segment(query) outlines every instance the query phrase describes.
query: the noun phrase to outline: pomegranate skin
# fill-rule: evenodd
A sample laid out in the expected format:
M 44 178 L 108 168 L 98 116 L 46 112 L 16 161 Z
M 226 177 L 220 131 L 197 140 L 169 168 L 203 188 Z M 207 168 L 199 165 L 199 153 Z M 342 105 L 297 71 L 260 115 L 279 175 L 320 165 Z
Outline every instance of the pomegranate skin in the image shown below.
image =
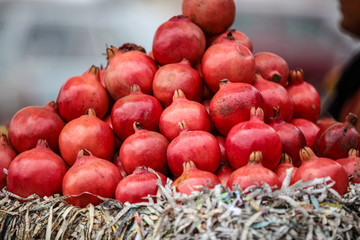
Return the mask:
M 2 135 L 0 137 L 0 189 L 3 189 L 6 185 L 6 180 L 7 176 L 3 171 L 3 169 L 8 169 L 11 162 L 17 155 L 17 154 L 13 148 L 10 144 L 7 137 L 3 132 Z
M 134 84 L 138 84 L 144 94 L 152 94 L 152 84 L 155 73 L 157 70 L 157 66 L 154 60 L 149 56 L 142 52 L 134 50 L 122 53 L 116 48 L 112 47 L 107 49 L 108 65 L 106 71 L 105 82 L 106 88 L 111 96 L 115 101 L 121 98 L 130 94 L 130 89 Z
M 250 112 L 250 108 L 253 106 L 263 108 L 264 106 L 264 101 L 260 91 L 253 86 L 249 84 L 245 83 L 233 83 L 229 81 L 223 80 L 221 82 L 221 86 L 219 90 L 210 101 L 209 112 L 211 120 L 214 124 L 216 130 L 224 136 L 226 136 L 232 127 L 241 122 L 249 120 Z
M 211 42 L 211 45 L 218 43 L 220 43 L 229 39 L 233 38 L 236 42 L 241 44 L 248 48 L 252 53 L 253 47 L 253 45 L 251 40 L 245 33 L 238 31 L 235 29 L 231 29 L 227 31 L 222 33 L 214 38 Z
M 233 23 L 235 19 L 235 12 L 236 8 L 233 0 L 206 0 L 208 1 L 200 0 L 184 0 L 182 6 L 182 14 L 189 17 L 191 21 L 198 25 L 204 32 L 208 36 L 219 34 L 227 30 Z
M 108 94 L 106 90 L 103 86 L 100 81 L 100 70 L 98 67 L 92 66 L 89 70 L 80 76 L 76 76 L 72 77 L 65 82 L 62 86 L 58 94 L 56 102 L 57 103 L 60 116 L 67 122 L 72 120 L 85 114 L 87 109 L 92 108 L 96 111 L 99 118 L 103 118 L 106 114 L 108 110 L 109 106 L 109 98 Z
M 187 58 L 194 67 L 201 59 L 201 57 L 205 50 L 206 44 L 205 36 L 202 30 L 187 17 L 182 15 L 178 15 L 171 18 L 167 21 L 161 24 L 157 29 L 154 36 L 152 48 L 152 52 L 155 60 L 161 65 L 172 63 L 177 63 Z
M 291 121 L 292 125 L 293 124 L 301 130 L 305 137 L 306 141 L 306 146 L 313 148 L 314 143 L 317 135 L 320 129 L 320 128 L 318 125 L 311 121 L 306 119 L 300 118 L 293 118 Z
M 355 149 L 350 149 L 348 153 L 348 156 L 344 158 L 337 159 L 336 162 L 343 166 L 343 167 L 348 174 L 349 178 L 349 180 L 353 183 L 360 183 L 360 168 L 359 164 L 360 164 L 359 150 Z
M 46 140 L 50 148 L 55 152 L 59 152 L 58 142 L 58 138 L 60 133 L 62 129 L 65 125 L 65 123 L 59 115 L 57 111 L 57 105 L 53 100 L 42 107 L 36 106 L 29 106 L 22 109 L 17 112 L 12 118 L 9 124 L 8 133 L 9 142 L 14 148 L 18 153 L 34 148 L 37 145 L 38 139 L 42 139 Z
M 7 183 L 7 187 L 9 191 L 21 197 L 25 198 L 33 194 L 37 194 L 40 197 L 49 197 L 55 194 L 62 194 L 62 181 L 67 169 L 66 165 L 62 158 L 53 152 L 48 146 L 46 140 L 39 139 L 37 146 L 32 149 L 23 152 L 16 156 L 11 162 L 8 170 Z
M 175 90 L 180 89 L 183 91 L 187 98 L 187 99 L 199 102 L 202 100 L 203 85 L 203 81 L 198 71 L 193 68 L 188 60 L 184 58 L 181 62 L 168 64 L 161 66 L 155 74 L 153 82 L 153 94 L 161 103 L 165 107 L 169 106 L 172 102 L 172 98 Z
M 291 159 L 288 154 L 284 153 L 283 153 L 279 164 L 273 171 L 279 178 L 280 183 L 283 183 L 284 180 L 287 175 L 287 172 L 286 172 L 289 168 L 293 168 L 290 178 L 290 184 L 288 185 L 291 185 L 296 182 L 294 182 L 294 177 L 298 168 L 294 166 Z
M 227 183 L 230 176 L 234 171 L 231 167 L 226 164 L 222 164 L 219 168 L 215 173 L 215 174 L 220 180 L 222 185 L 225 187 L 227 186 Z

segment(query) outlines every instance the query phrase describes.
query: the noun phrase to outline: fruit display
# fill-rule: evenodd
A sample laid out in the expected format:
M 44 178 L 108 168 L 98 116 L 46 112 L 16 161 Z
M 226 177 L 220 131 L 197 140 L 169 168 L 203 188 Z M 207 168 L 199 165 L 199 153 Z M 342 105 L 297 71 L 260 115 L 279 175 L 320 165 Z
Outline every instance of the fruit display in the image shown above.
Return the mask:
M 318 179 L 326 179 L 323 183 L 337 194 L 340 198 L 352 192 L 352 185 L 359 182 L 359 164 L 360 136 L 354 127 L 358 117 L 350 112 L 345 123 L 320 119 L 321 102 L 319 94 L 313 85 L 306 82 L 306 74 L 300 69 L 290 69 L 285 59 L 272 52 L 253 52 L 252 40 L 238 29 L 230 29 L 235 17 L 235 4 L 233 0 L 212 1 L 184 0 L 181 14 L 174 16 L 159 26 L 154 36 L 152 48 L 149 52 L 134 43 L 116 43 L 106 49 L 106 67 L 91 66 L 88 70 L 79 69 L 79 75 L 65 80 L 55 99 L 44 106 L 29 106 L 20 110 L 14 115 L 0 141 L 0 185 L 5 193 L 25 204 L 35 200 L 34 195 L 45 199 L 57 197 L 75 209 L 84 209 L 96 207 L 120 206 L 123 212 L 137 204 L 164 204 L 164 198 L 173 199 L 166 211 L 171 216 L 170 210 L 184 204 L 200 192 L 213 191 L 219 196 L 237 196 L 238 202 L 241 194 L 258 194 L 255 200 L 270 199 L 275 192 L 306 185 L 307 190 L 314 188 Z M 159 216 L 141 220 L 138 215 L 133 215 L 138 229 L 142 229 L 143 220 L 155 227 Z M 196 227 L 200 234 L 208 223 L 204 221 Z M 260 197 L 258 189 L 271 189 L 262 193 L 269 197 Z M 203 199 L 207 206 L 211 206 L 210 199 Z M 228 197 L 234 209 L 238 205 Z M 46 237 L 50 239 L 52 230 L 48 230 Z M 117 237 L 121 238 L 120 232 L 114 230 Z M 235 210 L 228 215 L 237 216 Z

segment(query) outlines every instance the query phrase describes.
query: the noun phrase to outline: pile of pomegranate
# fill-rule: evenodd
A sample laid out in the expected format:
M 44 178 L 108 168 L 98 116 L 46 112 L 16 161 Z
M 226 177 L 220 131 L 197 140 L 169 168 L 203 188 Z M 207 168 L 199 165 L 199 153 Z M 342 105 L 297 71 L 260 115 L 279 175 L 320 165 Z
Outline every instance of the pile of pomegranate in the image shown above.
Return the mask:
M 131 203 L 147 201 L 152 197 L 155 202 L 159 184 L 171 183 L 175 191 L 186 194 L 201 190 L 201 186 L 211 188 L 220 183 L 230 191 L 237 185 L 243 190 L 250 186 L 266 184 L 279 189 L 288 169 L 293 168 L 290 184 L 297 182 L 330 176 L 335 183 L 332 187 L 340 194 L 346 194 L 350 182 L 360 182 L 359 163 L 360 136 L 355 127 L 358 117 L 350 112 L 345 122 L 339 122 L 331 118 L 320 118 L 320 96 L 314 86 L 305 81 L 305 73 L 300 69 L 290 69 L 285 59 L 271 52 L 254 52 L 251 40 L 242 31 L 230 29 L 235 17 L 235 5 L 233 0 L 183 0 L 182 15 L 172 17 L 158 27 L 153 39 L 152 50 L 148 53 L 134 42 L 106 48 L 107 62 L 106 67 L 90 66 L 88 70 L 66 80 L 59 91 L 56 99 L 43 106 L 29 106 L 19 110 L 9 122 L 7 132 L 0 138 L 0 187 L 23 198 L 36 194 L 41 197 L 59 194 L 65 196 L 68 203 L 81 207 L 98 204 L 109 198 Z

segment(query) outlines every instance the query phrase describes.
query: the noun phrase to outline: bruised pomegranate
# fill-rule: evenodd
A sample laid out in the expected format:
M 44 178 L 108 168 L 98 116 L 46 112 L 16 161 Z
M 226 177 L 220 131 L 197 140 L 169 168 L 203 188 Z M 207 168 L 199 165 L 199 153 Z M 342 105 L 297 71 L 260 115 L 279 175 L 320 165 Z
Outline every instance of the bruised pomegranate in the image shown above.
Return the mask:
M 260 162 L 265 168 L 273 169 L 278 165 L 282 152 L 282 144 L 281 139 L 274 129 L 265 123 L 264 122 L 264 118 L 263 109 L 252 107 L 250 111 L 250 119 L 247 121 L 241 122 L 235 125 L 228 133 L 225 144 L 226 152 L 229 164 L 235 169 L 245 166 L 248 162 L 251 153 L 255 151 L 262 151 L 263 160 Z
M 95 157 L 87 149 L 83 149 L 78 152 L 76 162 L 67 172 L 64 177 L 62 187 L 64 196 L 73 196 L 65 199 L 68 203 L 82 208 L 87 206 L 89 204 L 97 205 L 104 201 L 97 196 L 104 198 L 115 198 L 115 191 L 118 184 L 122 178 L 118 169 L 113 163 L 107 160 Z
M 164 110 L 160 117 L 159 126 L 160 132 L 165 136 L 171 141 L 177 136 L 179 135 L 178 123 L 183 120 L 185 121 L 190 131 L 191 130 L 201 130 L 210 132 L 211 128 L 210 119 L 206 109 L 201 103 L 187 99 L 185 95 L 182 90 L 178 89 L 179 90 L 175 90 L 173 97 L 173 102 L 167 107 Z
M 111 118 L 113 129 L 116 134 L 121 140 L 125 140 L 129 136 L 134 133 L 133 124 L 136 121 L 141 124 L 142 128 L 155 131 L 158 131 L 160 117 L 163 111 L 163 109 L 159 101 L 154 96 L 142 93 L 140 87 L 135 83 L 130 90 L 130 94 L 121 98 L 117 100 L 112 108 L 111 114 Z
M 296 172 L 298 168 L 293 165 L 291 157 L 288 154 L 284 153 L 283 153 L 281 157 L 279 165 L 273 170 L 274 172 L 279 178 L 280 183 L 283 183 L 284 180 L 287 175 L 287 170 L 291 168 L 292 168 L 292 172 L 290 178 L 290 184 L 291 186 L 294 182 L 294 177 Z
M 336 162 L 343 166 L 347 173 L 349 177 L 349 180 L 353 183 L 360 183 L 360 163 L 359 150 L 357 149 L 350 149 L 348 153 L 348 156 L 344 158 L 337 159 Z
M 61 132 L 59 136 L 59 146 L 61 155 L 67 164 L 71 166 L 75 163 L 78 153 L 81 149 L 85 148 L 89 151 L 95 156 L 104 159 L 111 160 L 114 153 L 114 136 L 113 131 L 109 125 L 105 122 L 97 117 L 94 109 L 90 108 L 84 115 L 69 122 L 65 125 Z
M 38 106 L 30 106 L 23 108 L 16 113 L 12 118 L 9 124 L 8 133 L 8 137 L 11 144 L 15 149 L 19 153 L 33 148 L 37 145 L 38 139 L 42 139 L 46 140 L 49 146 L 53 151 L 58 152 L 59 149 L 58 144 L 58 138 L 61 131 L 65 124 L 65 123 L 59 115 L 57 111 L 57 106 L 55 102 L 51 101 L 42 107 Z
M 198 102 L 202 101 L 203 81 L 198 71 L 193 68 L 188 60 L 186 58 L 180 62 L 176 63 L 167 64 L 159 68 L 154 77 L 153 84 L 153 94 L 162 104 L 165 107 L 169 106 L 172 102 L 172 98 L 176 89 L 181 89 L 189 100 L 193 100 Z
M 192 161 L 188 161 L 183 163 L 183 170 L 182 175 L 175 179 L 175 180 L 172 185 L 174 186 L 177 192 L 189 195 L 194 191 L 200 191 L 200 187 L 210 188 L 214 188 L 217 184 L 221 184 L 221 182 L 219 178 L 213 173 L 207 171 L 199 170 L 196 166 Z
M 217 36 L 211 43 L 211 45 L 225 41 L 227 40 L 225 39 L 230 39 L 232 38 L 237 42 L 243 45 L 249 49 L 251 52 L 253 49 L 253 45 L 251 40 L 245 33 L 238 31 L 235 29 L 231 29 Z
M 180 132 L 178 136 L 171 141 L 167 149 L 167 161 L 170 169 L 174 176 L 177 177 L 181 175 L 183 171 L 183 163 L 191 160 L 195 164 L 198 169 L 207 171 L 214 172 L 218 169 L 220 160 L 220 149 L 219 144 L 217 140 L 211 133 L 204 131 L 198 130 L 190 131 L 187 126 L 185 120 L 178 123 Z
M 120 148 L 119 155 L 121 163 L 123 167 L 127 174 L 131 174 L 135 170 L 137 166 L 149 167 L 156 171 L 166 174 L 168 173 L 167 158 L 166 159 L 167 150 L 169 143 L 166 137 L 159 133 L 154 131 L 150 131 L 142 128 L 141 124 L 138 121 L 133 123 L 134 134 L 130 135 L 123 143 Z
M 210 117 L 217 131 L 223 135 L 226 136 L 232 127 L 238 123 L 249 120 L 250 112 L 250 108 L 254 106 L 262 108 L 264 107 L 264 101 L 260 91 L 253 86 L 249 84 L 245 83 L 233 83 L 227 80 L 222 80 L 220 86 L 219 90 L 210 101 L 209 111 Z
M 300 129 L 302 133 L 303 133 L 306 140 L 306 146 L 313 148 L 314 143 L 317 135 L 320 129 L 320 127 L 315 123 L 309 120 L 301 118 L 293 118 L 290 122 Z
M 167 179 L 164 175 L 158 172 L 148 169 L 144 167 L 137 167 L 133 172 L 133 173 L 127 176 L 121 180 L 117 186 L 115 195 L 115 199 L 123 203 L 127 202 L 132 203 L 144 202 L 148 202 L 147 197 L 151 197 L 156 195 L 158 190 L 158 186 L 157 184 L 159 180 L 163 186 L 165 186 Z M 154 203 L 157 200 L 153 197 Z
M 263 161 L 263 157 L 261 151 L 253 151 L 249 157 L 248 164 L 239 168 L 232 173 L 229 178 L 227 183 L 227 187 L 232 190 L 235 184 L 239 185 L 242 190 L 244 190 L 251 186 L 256 185 L 260 186 L 266 183 L 271 187 L 275 187 L 280 188 L 281 185 L 278 176 L 274 172 L 269 169 L 264 167 L 261 163 Z
M 341 158 L 348 156 L 348 151 L 353 148 L 356 149 L 360 149 L 360 135 L 357 131 L 355 127 L 359 118 L 355 114 L 349 113 L 347 116 L 345 121 L 331 124 L 325 129 L 321 129 L 318 133 L 315 140 L 314 145 L 314 152 L 320 157 L 325 157 L 330 158 L 335 160 Z
M 182 4 L 182 14 L 189 17 L 191 21 L 198 25 L 204 32 L 208 36 L 219 34 L 227 30 L 233 23 L 235 19 L 235 12 L 236 8 L 235 5 L 234 0 L 209 0 L 205 1 L 201 0 L 184 0 Z
M 161 65 L 180 62 L 182 60 L 187 58 L 194 67 L 201 59 L 201 57 L 205 50 L 206 42 L 204 34 L 202 30 L 187 17 L 182 15 L 178 15 L 171 18 L 167 21 L 161 24 L 157 29 L 154 36 L 152 48 L 153 55 L 155 60 Z
M 302 165 L 298 169 L 294 177 L 294 182 L 301 180 L 305 182 L 317 178 L 330 177 L 336 183 L 331 187 L 335 190 L 341 195 L 343 195 L 347 192 L 348 184 L 349 186 L 349 181 L 347 173 L 343 167 L 338 163 L 332 159 L 329 158 L 319 157 L 308 147 L 305 147 L 300 150 L 300 157 L 302 161 Z
M 55 194 L 62 194 L 62 181 L 67 169 L 66 165 L 62 158 L 53 152 L 49 147 L 46 141 L 47 140 L 39 139 L 36 147 L 21 153 L 12 160 L 8 169 L 7 184 L 8 191 L 17 195 L 25 198 L 31 195 L 36 194 L 41 197 L 49 197 Z
M 10 144 L 6 135 L 3 133 L 0 138 L 0 190 L 4 188 L 6 185 L 6 180 L 7 176 L 4 171 L 4 169 L 8 169 L 11 162 L 17 155 L 17 154 L 13 148 Z
M 100 69 L 93 65 L 88 71 L 79 76 L 72 77 L 65 82 L 61 88 L 59 92 L 56 100 L 58 107 L 60 116 L 67 122 L 81 116 L 85 113 L 87 109 L 92 108 L 96 111 L 99 118 L 103 118 L 106 114 L 109 106 L 109 98 L 108 94 L 106 90 L 103 86 L 100 81 Z

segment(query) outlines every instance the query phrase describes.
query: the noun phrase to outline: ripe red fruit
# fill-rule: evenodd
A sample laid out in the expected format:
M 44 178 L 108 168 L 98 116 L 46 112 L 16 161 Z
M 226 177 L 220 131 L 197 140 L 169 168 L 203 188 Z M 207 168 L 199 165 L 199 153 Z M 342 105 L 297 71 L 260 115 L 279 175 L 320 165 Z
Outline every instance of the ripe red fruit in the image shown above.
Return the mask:
M 280 188 L 281 185 L 278 176 L 274 172 L 267 168 L 265 168 L 261 162 L 263 161 L 263 157 L 261 151 L 256 151 L 251 153 L 249 157 L 248 164 L 234 171 L 230 176 L 227 183 L 227 187 L 232 190 L 235 184 L 238 184 L 242 190 L 244 190 L 251 186 L 257 185 L 260 186 L 266 183 L 271 187 L 275 187 Z
M 70 195 L 74 197 L 65 198 L 69 204 L 83 208 L 90 204 L 97 205 L 104 201 L 96 196 L 99 196 L 103 198 L 114 198 L 117 185 L 122 178 L 118 169 L 113 163 L 107 160 L 95 157 L 87 149 L 83 149 L 78 152 L 75 164 L 68 170 L 64 177 L 62 186 L 63 188 L 63 195 L 66 196 Z
M 7 175 L 5 174 L 4 169 L 8 169 L 11 162 L 17 155 L 17 154 L 13 148 L 10 144 L 7 137 L 3 132 L 0 138 L 0 190 L 4 188 L 6 185 L 6 181 Z
M 343 195 L 347 192 L 348 184 L 349 186 L 349 181 L 347 173 L 343 167 L 338 163 L 332 159 L 329 158 L 317 157 L 309 147 L 305 147 L 300 150 L 300 156 L 302 161 L 302 165 L 298 169 L 294 177 L 294 183 L 300 180 L 307 181 L 317 178 L 330 177 L 336 183 L 331 187 L 335 190 L 341 195 Z
M 39 139 L 35 148 L 23 152 L 16 156 L 11 162 L 8 170 L 7 183 L 7 187 L 10 192 L 25 198 L 31 195 L 36 194 L 41 197 L 45 196 L 49 197 L 55 194 L 62 194 L 62 181 L 67 169 L 66 165 L 62 158 L 53 152 L 48 146 L 46 140 Z
M 360 163 L 359 150 L 355 149 L 350 149 L 348 153 L 348 156 L 344 158 L 337 159 L 336 162 L 343 166 L 343 167 L 346 171 L 349 177 L 349 180 L 353 183 L 360 183 Z
M 227 30 L 233 23 L 235 19 L 235 12 L 236 8 L 235 5 L 234 0 L 209 0 L 205 1 L 201 0 L 184 0 L 182 6 L 182 11 L 183 15 L 187 16 L 205 32 L 208 36 L 219 34 Z
M 157 29 L 154 36 L 152 48 L 153 55 L 155 60 L 161 65 L 180 62 L 184 59 L 188 59 L 193 66 L 200 62 L 202 54 L 204 53 L 206 45 L 205 37 L 203 31 L 187 17 L 182 15 L 178 15 L 171 18 L 167 21 L 161 24 Z
M 58 152 L 59 149 L 58 144 L 58 138 L 61 131 L 65 124 L 66 123 L 62 120 L 57 111 L 57 106 L 55 102 L 51 101 L 42 107 L 38 106 L 30 106 L 23 108 L 16 113 L 12 118 L 9 124 L 8 133 L 9 140 L 11 144 L 15 149 L 19 153 L 33 148 L 37 145 L 38 139 L 42 139 L 46 140 L 49 146 L 53 151 Z
M 168 173 L 167 159 L 166 155 L 169 142 L 166 137 L 159 133 L 154 131 L 150 131 L 142 128 L 140 122 L 133 122 L 133 128 L 135 133 L 129 136 L 122 144 L 120 148 L 119 155 L 121 163 L 123 167 L 127 174 L 131 174 L 138 166 L 142 166 L 151 168 L 156 171 L 166 174 Z
M 215 38 L 211 43 L 211 45 L 225 41 L 228 39 L 234 39 L 236 42 L 241 44 L 248 48 L 251 52 L 253 49 L 253 45 L 251 40 L 245 33 L 238 31 L 235 29 L 231 29 L 227 31 L 222 33 Z
M 234 171 L 230 166 L 226 164 L 222 164 L 219 168 L 215 173 L 215 174 L 220 180 L 222 185 L 225 187 L 227 186 L 227 183 L 230 176 Z
M 292 124 L 299 128 L 304 135 L 306 140 L 306 146 L 313 148 L 314 142 L 317 135 L 320 129 L 318 125 L 315 123 L 309 120 L 301 118 L 293 118 L 291 121 Z
M 272 127 L 264 123 L 263 114 L 263 109 L 252 107 L 250 113 L 250 120 L 238 123 L 229 132 L 226 138 L 225 146 L 229 164 L 235 169 L 247 165 L 251 153 L 255 151 L 261 151 L 263 158 L 261 162 L 263 166 L 270 169 L 274 169 L 279 163 L 282 152 L 282 143 L 280 137 Z
M 177 192 L 189 195 L 194 191 L 200 191 L 199 185 L 201 187 L 210 188 L 214 188 L 217 184 L 221 184 L 221 182 L 219 178 L 213 173 L 207 171 L 199 170 L 192 161 L 188 161 L 183 163 L 183 173 L 176 179 L 175 180 L 172 185 L 174 186 Z
M 216 134 L 215 135 L 215 136 L 218 141 L 220 149 L 220 164 L 226 164 L 228 163 L 226 153 L 225 145 L 226 139 L 227 138 L 222 135 Z
M 65 126 L 62 130 L 59 136 L 59 144 L 60 152 L 63 158 L 68 165 L 71 166 L 75 163 L 78 153 L 81 149 L 85 148 L 89 151 L 95 156 L 104 159 L 111 160 L 114 153 L 114 136 L 113 131 L 107 123 L 96 117 L 95 111 L 93 109 L 89 109 L 84 115 L 69 122 Z
M 158 190 L 158 186 L 157 184 L 160 179 L 161 184 L 165 186 L 167 179 L 164 175 L 158 172 L 148 169 L 144 167 L 137 167 L 133 173 L 127 176 L 120 181 L 116 189 L 115 198 L 119 201 L 123 203 L 127 202 L 132 203 L 144 202 L 148 202 L 147 197 L 151 197 L 156 195 Z M 157 200 L 153 197 L 154 203 Z
M 174 176 L 177 177 L 181 175 L 183 171 L 183 163 L 191 160 L 195 164 L 198 169 L 211 172 L 214 172 L 218 169 L 220 160 L 220 149 L 219 144 L 217 140 L 211 133 L 204 131 L 198 130 L 190 131 L 187 126 L 185 120 L 178 123 L 179 130 L 180 132 L 178 136 L 172 140 L 167 149 L 167 161 L 170 169 Z
M 56 100 L 58 107 L 60 116 L 67 122 L 81 116 L 85 113 L 87 109 L 92 108 L 96 111 L 99 118 L 103 118 L 106 114 L 108 110 L 109 104 L 109 98 L 108 94 L 106 90 L 103 86 L 100 81 L 100 72 L 99 68 L 93 65 L 89 70 L 84 73 L 80 76 L 76 76 L 72 77 L 65 82 L 62 86 L 59 92 Z
M 130 88 L 130 94 L 121 98 L 117 100 L 112 108 L 111 115 L 111 119 L 114 131 L 119 138 L 123 141 L 129 136 L 134 133 L 133 123 L 136 121 L 141 124 L 142 128 L 153 131 L 158 131 L 159 127 L 159 122 L 163 109 L 159 101 L 154 96 L 142 93 L 140 87 L 136 84 Z
M 291 185 L 296 182 L 294 182 L 294 177 L 296 172 L 298 168 L 293 165 L 291 157 L 288 154 L 284 153 L 283 153 L 281 157 L 279 165 L 273 170 L 276 175 L 278 175 L 280 183 L 283 183 L 284 180 L 287 175 L 287 170 L 291 168 L 293 169 L 290 178 L 290 184 L 288 185 Z
M 259 90 L 258 90 L 253 86 L 249 84 L 245 83 L 233 83 L 226 80 L 222 80 L 219 91 L 213 97 L 210 102 L 209 110 L 211 119 L 217 131 L 223 135 L 226 136 L 232 127 L 238 123 L 249 120 L 250 112 L 250 108 L 254 106 L 257 107 L 263 108 L 264 104 L 263 98 Z
M 172 102 L 172 98 L 176 89 L 181 89 L 189 100 L 193 100 L 199 102 L 202 100 L 203 85 L 203 81 L 198 71 L 193 68 L 188 60 L 185 59 L 180 62 L 176 63 L 167 64 L 159 68 L 154 77 L 153 84 L 153 94 L 161 103 L 165 107 L 169 106 Z

